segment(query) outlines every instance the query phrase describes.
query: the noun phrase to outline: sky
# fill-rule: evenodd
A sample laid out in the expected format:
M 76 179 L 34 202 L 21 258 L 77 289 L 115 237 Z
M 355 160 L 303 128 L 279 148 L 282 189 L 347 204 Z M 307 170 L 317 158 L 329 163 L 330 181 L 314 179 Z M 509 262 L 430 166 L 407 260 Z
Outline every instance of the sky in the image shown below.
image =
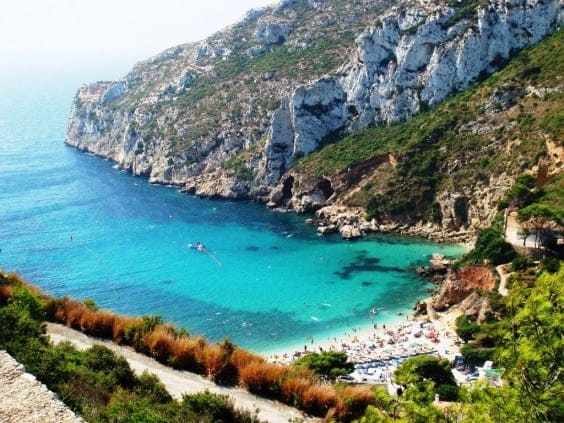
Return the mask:
M 105 77 L 118 77 L 124 74 L 138 61 L 157 54 L 170 47 L 192 41 L 198 41 L 226 26 L 236 22 L 251 8 L 258 8 L 279 2 L 275 0 L 2 0 L 0 8 L 0 76 L 44 72 L 53 72 L 84 68 L 98 68 L 108 73 Z

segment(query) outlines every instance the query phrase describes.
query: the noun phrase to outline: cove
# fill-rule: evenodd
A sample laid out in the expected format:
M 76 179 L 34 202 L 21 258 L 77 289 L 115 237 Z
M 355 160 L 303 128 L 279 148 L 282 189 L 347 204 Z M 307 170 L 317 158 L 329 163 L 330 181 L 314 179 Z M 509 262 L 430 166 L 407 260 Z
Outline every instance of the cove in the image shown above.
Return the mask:
M 245 348 L 259 352 L 303 344 L 309 335 L 315 338 L 344 332 L 351 329 L 398 319 L 398 313 L 409 313 L 415 301 L 428 295 L 430 284 L 418 278 L 411 267 L 425 264 L 434 251 L 453 257 L 464 251 L 461 247 L 403 238 L 374 237 L 348 243 L 335 236 L 318 237 L 314 227 L 304 224 L 304 216 L 269 212 L 262 204 L 199 199 L 181 194 L 174 188 L 153 186 L 144 180 L 119 171 L 108 161 L 79 152 L 63 145 L 68 109 L 76 83 L 67 80 L 38 93 L 14 90 L 3 93 L 0 114 L 0 268 L 18 273 L 51 295 L 93 300 L 103 308 L 130 315 L 159 314 L 166 320 L 216 341 L 226 337 Z M 205 242 L 210 255 L 188 248 L 188 243 Z

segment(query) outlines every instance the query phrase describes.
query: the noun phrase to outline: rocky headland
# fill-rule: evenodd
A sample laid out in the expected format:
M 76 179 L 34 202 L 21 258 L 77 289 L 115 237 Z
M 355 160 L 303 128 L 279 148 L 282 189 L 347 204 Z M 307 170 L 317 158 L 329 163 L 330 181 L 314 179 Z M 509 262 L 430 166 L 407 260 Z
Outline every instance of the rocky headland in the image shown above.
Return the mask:
M 277 209 L 316 214 L 320 233 L 338 231 L 346 239 L 372 232 L 390 232 L 456 242 L 471 242 L 477 229 L 487 226 L 495 216 L 498 202 L 520 172 L 538 163 L 529 164 L 486 174 L 471 174 L 461 183 L 442 183 L 423 193 L 423 204 L 365 219 L 367 208 L 394 183 L 394 173 L 414 155 L 423 154 L 434 147 L 443 149 L 432 132 L 425 151 L 393 149 L 360 157 L 343 169 L 313 174 L 299 162 L 336 138 L 375 126 L 384 126 L 411 119 L 503 67 L 519 50 L 536 43 L 555 31 L 562 22 L 562 2 L 555 0 L 423 1 L 389 1 L 285 0 L 272 7 L 249 11 L 241 21 L 199 42 L 174 47 L 139 64 L 121 80 L 84 85 L 78 91 L 73 102 L 66 141 L 69 145 L 110 159 L 133 174 L 148 177 L 151 182 L 177 185 L 185 192 L 199 196 L 256 200 Z M 503 86 L 481 100 L 482 118 L 456 125 L 456 132 L 481 136 L 490 146 L 490 156 L 511 148 L 511 141 L 496 135 L 521 99 L 548 92 L 561 92 L 561 85 L 547 88 L 530 84 L 524 87 Z M 480 155 L 479 150 L 460 158 L 445 155 L 434 171 L 446 176 L 463 173 L 469 157 Z M 543 143 L 553 141 L 551 134 L 542 134 Z M 359 191 L 369 185 L 368 192 L 360 201 Z

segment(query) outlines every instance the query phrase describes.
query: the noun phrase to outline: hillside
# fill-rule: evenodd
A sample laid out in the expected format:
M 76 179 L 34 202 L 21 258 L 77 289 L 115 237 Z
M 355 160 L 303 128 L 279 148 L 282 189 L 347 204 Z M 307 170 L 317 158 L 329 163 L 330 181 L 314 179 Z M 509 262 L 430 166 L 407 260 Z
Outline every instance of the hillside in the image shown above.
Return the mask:
M 380 222 L 403 222 L 412 225 L 406 230 L 419 234 L 431 233 L 435 237 L 452 237 L 452 233 L 481 228 L 498 214 L 497 206 L 518 175 L 526 172 L 536 177 L 536 186 L 544 188 L 543 200 L 550 208 L 564 210 L 562 172 L 564 164 L 562 128 L 563 86 L 564 65 L 561 54 L 564 36 L 560 30 L 548 39 L 522 52 L 502 70 L 430 111 L 422 112 L 406 122 L 383 127 L 369 128 L 329 141 L 325 147 L 298 162 L 285 178 L 294 178 L 299 189 L 288 202 L 299 202 L 300 195 L 309 195 L 319 189 L 319 180 L 329 181 L 336 203 L 365 207 L 369 216 Z
M 248 12 L 242 21 L 201 41 L 176 47 L 139 64 L 120 81 L 84 85 L 73 101 L 66 142 L 76 147 L 111 159 L 134 174 L 149 177 L 152 182 L 178 185 L 186 192 L 202 196 L 256 200 L 300 212 L 309 212 L 334 204 L 365 207 L 377 220 L 368 225 L 362 221 L 364 208 L 347 220 L 363 231 L 415 226 L 414 235 L 442 233 L 438 238 L 452 239 L 454 232 L 466 237 L 492 220 L 497 203 L 518 173 L 533 169 L 543 151 L 558 149 L 558 117 L 541 109 L 559 110 L 561 85 L 558 59 L 561 41 L 556 37 L 547 60 L 555 60 L 552 78 L 539 70 L 538 55 L 521 56 L 521 73 L 513 82 L 488 79 L 489 90 L 482 88 L 483 101 L 460 111 L 468 97 L 451 98 L 449 113 L 437 112 L 436 105 L 504 66 L 521 48 L 537 43 L 558 28 L 562 15 L 559 1 L 388 1 L 285 0 L 275 6 Z M 509 148 L 521 161 L 503 170 L 495 157 Z M 539 105 L 539 112 L 517 110 Z M 397 124 L 415 117 L 410 127 Z M 332 208 L 321 213 L 335 217 Z M 309 155 L 328 143 L 319 154 Z M 472 159 L 480 156 L 481 166 Z M 345 225 L 332 224 L 337 230 Z

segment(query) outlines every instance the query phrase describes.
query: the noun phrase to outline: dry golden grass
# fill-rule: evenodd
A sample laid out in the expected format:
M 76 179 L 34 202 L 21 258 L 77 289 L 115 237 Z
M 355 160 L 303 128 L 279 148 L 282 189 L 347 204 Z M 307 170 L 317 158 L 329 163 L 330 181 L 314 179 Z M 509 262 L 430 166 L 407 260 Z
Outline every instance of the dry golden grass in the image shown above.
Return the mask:
M 339 421 L 350 421 L 361 416 L 368 405 L 376 403 L 373 392 L 369 388 L 348 386 L 340 388 L 338 393 L 332 385 L 319 382 L 318 378 L 309 370 L 302 368 L 295 368 L 268 363 L 263 357 L 227 344 L 229 348 L 224 345 L 210 345 L 204 338 L 184 336 L 174 326 L 161 324 L 149 333 L 140 333 L 139 339 L 145 347 L 144 351 L 157 359 L 174 367 L 206 375 L 216 382 L 233 384 L 239 381 L 241 385 L 251 392 L 267 397 L 276 398 L 318 416 L 329 416 Z M 48 319 L 81 330 L 87 334 L 102 338 L 112 339 L 120 345 L 124 342 L 127 329 L 133 325 L 143 325 L 144 319 L 127 317 L 103 310 L 94 311 L 82 303 L 68 298 L 55 299 L 42 295 Z M 13 274 L 6 276 L 0 273 L 0 305 L 5 304 L 18 284 L 23 284 L 35 294 L 40 296 L 40 291 L 23 282 L 19 276 Z
M 282 380 L 290 371 L 289 367 L 265 362 L 251 362 L 246 366 L 238 369 L 241 384 L 251 392 L 270 397 L 278 397 L 280 392 L 280 384 Z
M 224 351 L 218 346 L 213 346 L 209 345 L 202 352 L 202 361 L 207 373 L 208 377 L 213 379 L 216 374 L 224 367 L 229 358 Z
M 176 368 L 187 370 L 202 374 L 205 370 L 202 361 L 202 352 L 207 343 L 203 338 L 199 337 L 191 338 L 184 337 L 182 338 L 178 338 L 171 346 L 171 364 Z
M 115 314 L 104 310 L 99 311 L 89 311 L 85 312 L 81 320 L 81 328 L 85 333 L 99 338 L 108 339 L 113 339 L 113 331 L 115 320 Z
M 264 363 L 265 359 L 262 357 L 242 349 L 236 348 L 231 355 L 230 360 L 234 367 L 238 369 L 245 367 L 251 363 Z
M 176 341 L 166 326 L 158 326 L 155 330 L 149 333 L 145 338 L 145 343 L 148 348 L 151 355 L 157 360 L 166 364 L 172 353 L 173 345 Z
M 336 408 L 335 417 L 341 421 L 349 421 L 361 417 L 368 405 L 375 405 L 375 397 L 373 392 L 369 387 L 355 386 L 348 386 L 339 392 Z
M 281 400 L 286 403 L 295 406 L 300 406 L 302 397 L 304 392 L 311 386 L 312 382 L 311 378 L 307 377 L 299 376 L 290 376 L 283 381 L 280 388 L 281 392 Z
M 0 305 L 7 304 L 7 300 L 14 294 L 14 288 L 21 287 L 28 291 L 34 295 L 46 301 L 49 297 L 43 295 L 41 291 L 36 287 L 28 283 L 24 280 L 16 273 L 12 273 L 6 274 L 0 270 Z
M 48 309 L 47 311 L 49 319 L 50 318 L 57 323 L 65 324 L 71 326 L 69 322 L 69 312 L 80 309 L 85 308 L 82 304 L 77 301 L 72 300 L 66 297 L 62 298 L 53 300 L 47 302 Z M 76 329 L 79 325 L 79 322 L 76 322 Z M 73 312 L 72 315 L 77 314 Z
M 326 415 L 328 411 L 336 405 L 337 401 L 337 395 L 333 386 L 328 384 L 315 384 L 307 388 L 303 393 L 301 399 L 301 408 L 308 413 L 322 417 Z
M 5 285 L 0 285 L 0 305 L 6 304 L 8 300 L 11 296 L 13 292 L 13 288 L 11 286 Z
M 79 302 L 70 301 L 64 305 L 64 310 L 66 318 L 66 325 L 74 329 L 78 330 L 82 330 L 81 321 L 85 313 L 89 312 L 89 310 Z
M 122 345 L 124 341 L 126 329 L 133 324 L 138 323 L 140 319 L 119 315 L 115 315 L 113 328 L 112 333 L 112 338 L 115 343 L 119 345 Z

